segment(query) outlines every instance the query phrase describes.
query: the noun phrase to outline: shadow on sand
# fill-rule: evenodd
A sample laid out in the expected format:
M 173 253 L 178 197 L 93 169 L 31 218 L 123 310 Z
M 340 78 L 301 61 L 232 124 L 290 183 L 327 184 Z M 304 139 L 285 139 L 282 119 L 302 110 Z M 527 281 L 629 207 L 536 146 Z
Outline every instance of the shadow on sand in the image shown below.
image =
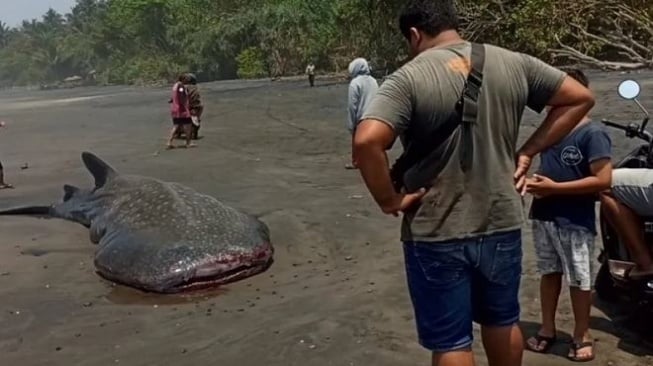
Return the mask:
M 569 344 L 572 338 L 572 335 L 566 332 L 558 330 L 557 335 L 557 339 L 554 345 L 548 350 L 547 354 L 556 356 L 567 359 L 567 356 L 569 352 Z M 536 335 L 540 328 L 540 324 L 535 322 L 526 321 L 522 321 L 520 324 L 525 342 L 532 336 Z M 530 350 L 525 345 L 525 352 L 535 352 Z
M 612 304 L 602 300 L 595 296 L 594 301 L 594 307 L 602 311 L 609 319 L 594 317 L 590 318 L 590 328 L 604 332 L 613 335 L 619 339 L 618 348 L 628 353 L 639 356 L 653 356 L 653 313 L 652 309 L 644 310 L 638 309 L 634 306 Z

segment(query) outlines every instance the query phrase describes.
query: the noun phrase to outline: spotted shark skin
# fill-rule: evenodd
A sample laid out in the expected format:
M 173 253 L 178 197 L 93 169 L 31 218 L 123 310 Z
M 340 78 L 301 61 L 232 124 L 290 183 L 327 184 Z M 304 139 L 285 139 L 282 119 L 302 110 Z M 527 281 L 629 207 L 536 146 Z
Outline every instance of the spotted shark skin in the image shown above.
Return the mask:
M 173 293 L 228 283 L 250 277 L 265 271 L 272 265 L 274 252 L 268 227 L 255 217 L 224 204 L 217 199 L 180 184 L 137 175 L 120 174 L 106 163 L 92 153 L 82 152 L 82 160 L 95 179 L 95 188 L 83 189 L 65 184 L 63 202 L 48 206 L 31 206 L 0 211 L 0 215 L 37 214 L 73 221 L 88 227 L 91 241 L 98 245 L 94 260 L 95 267 L 101 276 L 111 281 L 150 292 Z

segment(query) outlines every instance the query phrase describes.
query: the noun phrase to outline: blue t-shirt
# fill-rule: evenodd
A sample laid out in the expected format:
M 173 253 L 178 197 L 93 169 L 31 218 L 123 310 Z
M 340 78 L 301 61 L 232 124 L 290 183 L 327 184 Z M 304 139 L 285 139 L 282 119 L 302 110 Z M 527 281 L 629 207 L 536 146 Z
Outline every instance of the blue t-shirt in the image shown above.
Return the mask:
M 541 153 L 541 164 L 537 174 L 545 176 L 557 182 L 574 181 L 591 176 L 590 164 L 600 159 L 611 158 L 611 139 L 601 123 L 589 122 L 574 130 L 556 145 Z M 596 194 L 586 194 L 582 195 L 566 195 L 550 196 L 538 199 L 533 199 L 530 215 L 531 219 L 546 221 L 553 221 L 562 226 L 575 225 L 585 227 L 596 235 L 595 216 L 595 210 Z

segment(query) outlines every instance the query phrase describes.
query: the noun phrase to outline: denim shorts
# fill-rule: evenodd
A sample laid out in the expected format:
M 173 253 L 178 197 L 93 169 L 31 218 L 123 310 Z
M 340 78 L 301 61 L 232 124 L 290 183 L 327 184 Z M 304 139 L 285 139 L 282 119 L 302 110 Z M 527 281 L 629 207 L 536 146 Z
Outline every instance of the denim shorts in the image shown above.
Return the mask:
M 520 314 L 519 294 L 522 266 L 522 252 L 521 229 L 508 232 L 500 233 L 444 242 L 404 242 L 404 251 L 408 285 L 414 311 L 420 345 L 433 352 L 442 353 L 469 348 L 473 341 L 473 321 L 483 326 L 498 327 L 512 326 L 518 323 Z

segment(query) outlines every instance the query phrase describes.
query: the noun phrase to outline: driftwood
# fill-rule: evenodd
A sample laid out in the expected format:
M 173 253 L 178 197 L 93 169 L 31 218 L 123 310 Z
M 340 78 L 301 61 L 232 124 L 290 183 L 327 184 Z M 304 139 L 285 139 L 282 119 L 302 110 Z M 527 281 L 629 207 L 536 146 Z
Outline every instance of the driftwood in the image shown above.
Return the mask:
M 569 45 L 560 40 L 559 36 L 555 37 L 559 47 L 550 50 L 555 58 L 563 58 L 583 64 L 610 70 L 632 70 L 646 68 L 653 68 L 653 20 L 644 12 L 636 11 L 623 3 L 615 5 L 602 7 L 602 21 L 606 24 L 593 30 L 589 30 L 587 26 L 574 23 L 569 24 L 576 33 L 571 37 L 576 41 L 574 43 L 581 45 L 591 43 L 598 45 L 602 49 L 609 50 L 613 60 L 602 60 L 592 56 L 580 49 Z
M 457 2 L 458 11 L 463 33 L 468 40 L 476 40 L 481 38 L 490 31 L 490 32 L 497 28 L 502 24 L 506 22 L 508 17 L 510 16 L 510 12 L 504 0 L 495 0 L 483 2 L 479 2 L 474 0 L 462 0 Z
M 552 44 L 548 50 L 554 62 L 559 59 L 610 70 L 629 70 L 653 67 L 653 7 L 645 1 L 599 0 L 577 0 L 570 2 L 562 2 L 547 10 L 548 15 L 556 20 L 547 23 L 558 24 L 559 28 L 550 30 L 557 34 L 547 40 Z M 524 10 L 522 2 L 511 0 L 458 0 L 457 3 L 462 31 L 468 40 L 488 40 L 499 41 L 501 32 L 527 27 L 527 23 L 522 23 L 522 19 L 515 18 L 515 13 L 528 14 L 531 10 Z M 519 39 L 507 34 L 506 41 L 519 43 Z M 526 19 L 525 21 L 536 21 L 536 19 Z

